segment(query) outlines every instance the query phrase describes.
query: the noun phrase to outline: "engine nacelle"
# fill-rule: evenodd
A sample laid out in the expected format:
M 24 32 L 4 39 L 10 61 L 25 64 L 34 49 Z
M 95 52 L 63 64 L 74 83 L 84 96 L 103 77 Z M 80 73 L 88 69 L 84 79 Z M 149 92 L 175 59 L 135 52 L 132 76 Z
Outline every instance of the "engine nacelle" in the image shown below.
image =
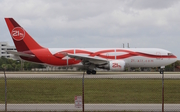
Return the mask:
M 106 69 L 114 71 L 124 71 L 125 67 L 125 61 L 121 60 L 111 60 L 113 61 L 109 61 L 108 65 L 105 67 Z

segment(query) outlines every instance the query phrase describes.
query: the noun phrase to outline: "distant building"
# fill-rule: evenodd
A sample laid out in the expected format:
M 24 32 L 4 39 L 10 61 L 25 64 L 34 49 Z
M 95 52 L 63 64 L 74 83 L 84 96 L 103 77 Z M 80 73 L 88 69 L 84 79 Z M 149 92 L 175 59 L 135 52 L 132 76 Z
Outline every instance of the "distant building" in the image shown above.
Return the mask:
M 9 46 L 7 42 L 0 42 L 0 57 L 4 57 L 10 59 L 17 60 L 21 59 L 19 57 L 12 54 L 7 53 L 6 51 L 10 50 L 11 51 L 17 51 L 15 47 L 16 46 Z

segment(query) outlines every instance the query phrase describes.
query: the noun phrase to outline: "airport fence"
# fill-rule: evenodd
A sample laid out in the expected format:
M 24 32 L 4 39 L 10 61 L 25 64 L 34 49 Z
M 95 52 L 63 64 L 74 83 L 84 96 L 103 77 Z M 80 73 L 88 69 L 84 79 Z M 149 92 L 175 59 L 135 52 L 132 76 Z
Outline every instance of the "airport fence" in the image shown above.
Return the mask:
M 161 110 L 162 96 L 162 79 L 152 78 L 114 78 L 111 76 L 106 74 L 106 76 L 102 78 L 97 76 L 98 77 L 92 78 L 95 76 L 88 76 L 88 79 L 85 74 L 84 85 L 84 100 L 85 108 L 84 106 L 85 111 L 144 111 L 145 108 L 148 111 L 154 111 Z M 58 78 L 54 78 L 58 75 L 56 75 L 51 78 L 7 78 L 7 104 L 26 104 L 27 107 L 33 104 L 46 104 L 55 105 L 59 104 L 59 108 L 47 108 L 47 111 L 82 111 L 82 108 L 75 108 L 75 102 L 80 104 L 82 100 L 77 98 L 83 97 L 82 87 L 82 75 L 80 74 L 71 75 L 65 74 L 64 77 Z M 180 105 L 180 79 L 170 78 L 172 79 L 164 79 L 164 101 L 165 105 L 167 104 L 176 105 Z M 4 96 L 5 91 L 4 86 L 4 79 L 0 77 L 0 103 L 4 104 L 5 94 Z M 127 106 L 135 104 L 142 104 L 134 110 Z M 174 106 L 176 107 L 170 108 L 170 111 L 180 111 L 178 107 Z M 37 107 L 32 107 L 32 111 L 36 111 Z M 142 105 L 147 103 L 147 109 Z M 152 104 L 158 104 L 155 106 L 148 106 Z M 4 111 L 0 105 L 0 111 Z M 11 107 L 12 111 L 17 111 L 15 110 Z M 76 104 L 76 106 L 82 106 L 77 104 Z M 65 105 L 64 108 L 60 106 Z M 41 112 L 41 109 L 37 110 Z M 80 96 L 82 97 L 75 97 Z

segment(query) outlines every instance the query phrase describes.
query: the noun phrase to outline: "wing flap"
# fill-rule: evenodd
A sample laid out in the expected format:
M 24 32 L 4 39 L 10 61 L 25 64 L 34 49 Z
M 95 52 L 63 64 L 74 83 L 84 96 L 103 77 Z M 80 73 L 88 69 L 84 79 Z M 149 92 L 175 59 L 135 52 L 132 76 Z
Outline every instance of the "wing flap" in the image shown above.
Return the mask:
M 68 57 L 77 59 L 78 60 L 89 61 L 91 63 L 100 65 L 105 64 L 107 64 L 109 62 L 105 59 L 94 57 L 92 57 L 85 55 L 71 54 L 66 54 Z

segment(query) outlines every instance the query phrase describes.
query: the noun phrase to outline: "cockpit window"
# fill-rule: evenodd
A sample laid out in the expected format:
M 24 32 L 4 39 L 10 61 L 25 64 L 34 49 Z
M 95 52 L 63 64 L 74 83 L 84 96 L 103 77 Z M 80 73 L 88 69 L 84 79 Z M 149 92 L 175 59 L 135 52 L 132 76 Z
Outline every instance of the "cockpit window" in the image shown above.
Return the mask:
M 172 56 L 173 54 L 172 53 L 168 53 L 168 56 Z

